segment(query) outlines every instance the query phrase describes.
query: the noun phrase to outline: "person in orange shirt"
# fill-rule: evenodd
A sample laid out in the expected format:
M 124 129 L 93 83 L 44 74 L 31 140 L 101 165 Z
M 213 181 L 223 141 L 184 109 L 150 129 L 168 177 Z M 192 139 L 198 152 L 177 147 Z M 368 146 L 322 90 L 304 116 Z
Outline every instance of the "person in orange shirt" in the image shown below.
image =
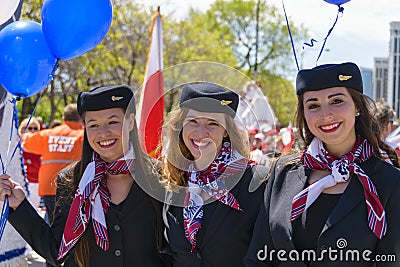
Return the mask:
M 47 222 L 51 225 L 54 217 L 53 215 L 56 191 L 56 179 L 58 172 L 71 163 L 80 159 L 83 139 L 83 127 L 82 120 L 79 115 L 76 104 L 69 104 L 64 108 L 63 123 L 55 128 L 43 130 L 39 132 L 25 135 L 23 139 L 22 145 L 25 151 L 32 153 L 41 155 L 42 159 L 39 171 L 39 194 L 43 199 L 44 204 L 46 208 L 46 214 Z
M 36 154 L 30 153 L 23 150 L 22 153 L 24 161 L 25 171 L 26 177 L 29 183 L 29 190 L 30 192 L 29 199 L 32 204 L 35 208 L 39 208 L 40 198 L 38 192 L 38 173 L 40 168 L 41 160 L 41 156 Z M 18 132 L 22 139 L 25 134 L 38 132 L 40 129 L 40 124 L 38 120 L 34 117 L 30 118 L 32 119 L 26 118 L 20 122 Z

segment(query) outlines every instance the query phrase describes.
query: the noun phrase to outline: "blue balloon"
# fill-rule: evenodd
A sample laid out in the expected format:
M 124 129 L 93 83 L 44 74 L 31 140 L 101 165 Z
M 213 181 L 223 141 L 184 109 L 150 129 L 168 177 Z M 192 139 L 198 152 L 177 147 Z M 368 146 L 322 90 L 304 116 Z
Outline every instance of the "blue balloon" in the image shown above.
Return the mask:
M 6 26 L 0 33 L 0 84 L 9 92 L 14 95 L 24 97 L 28 97 L 33 95 L 45 88 L 52 78 L 52 73 L 57 61 L 50 52 L 42 32 L 42 28 L 39 23 L 31 21 L 16 21 Z
M 331 3 L 329 4 L 340 5 L 348 2 L 351 0 L 323 0 L 326 2 Z
M 68 60 L 82 55 L 96 47 L 103 39 L 106 35 L 111 25 L 112 19 L 112 5 L 110 0 L 45 0 L 42 9 L 42 19 L 43 31 L 50 50 L 56 59 Z

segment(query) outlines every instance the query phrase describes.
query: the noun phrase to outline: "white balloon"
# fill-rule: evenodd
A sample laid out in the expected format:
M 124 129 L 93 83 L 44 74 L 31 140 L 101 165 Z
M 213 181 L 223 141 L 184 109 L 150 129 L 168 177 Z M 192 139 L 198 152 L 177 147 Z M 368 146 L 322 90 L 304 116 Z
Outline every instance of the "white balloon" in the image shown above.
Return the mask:
M 0 25 L 3 24 L 12 17 L 17 8 L 19 4 L 20 0 L 1 0 L 0 7 Z

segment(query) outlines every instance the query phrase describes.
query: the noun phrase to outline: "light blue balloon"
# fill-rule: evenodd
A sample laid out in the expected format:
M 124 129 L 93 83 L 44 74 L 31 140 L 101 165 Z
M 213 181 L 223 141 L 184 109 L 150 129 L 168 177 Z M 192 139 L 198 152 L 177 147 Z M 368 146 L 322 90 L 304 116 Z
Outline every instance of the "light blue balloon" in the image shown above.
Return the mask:
M 112 19 L 112 4 L 110 0 L 45 0 L 42 9 L 42 19 L 43 31 L 50 50 L 56 59 L 68 60 L 82 55 L 96 47 L 105 37 L 111 25 Z
M 6 26 L 0 33 L 0 84 L 9 92 L 14 95 L 24 97 L 28 97 L 33 95 L 45 88 L 52 78 L 52 73 L 57 61 L 51 53 L 44 38 L 41 25 L 36 22 L 23 20 L 14 22 Z

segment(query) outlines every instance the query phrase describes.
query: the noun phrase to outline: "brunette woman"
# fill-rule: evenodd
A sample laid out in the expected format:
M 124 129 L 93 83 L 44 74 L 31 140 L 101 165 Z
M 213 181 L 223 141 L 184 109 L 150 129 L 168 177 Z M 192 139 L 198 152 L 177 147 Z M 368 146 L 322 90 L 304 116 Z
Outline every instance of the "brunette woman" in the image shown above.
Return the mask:
M 250 247 L 245 260 L 247 266 L 320 266 L 327 267 L 352 266 L 356 267 L 388 266 L 392 267 L 400 265 L 400 215 L 398 211 L 400 200 L 400 172 L 397 165 L 397 155 L 380 138 L 379 126 L 373 117 L 374 108 L 373 101 L 363 94 L 362 74 L 356 64 L 348 62 L 340 64 L 328 64 L 302 70 L 297 75 L 296 87 L 298 98 L 298 103 L 296 117 L 297 127 L 306 147 L 302 153 L 279 159 L 273 167 L 265 194 L 264 205 L 260 211 Z

